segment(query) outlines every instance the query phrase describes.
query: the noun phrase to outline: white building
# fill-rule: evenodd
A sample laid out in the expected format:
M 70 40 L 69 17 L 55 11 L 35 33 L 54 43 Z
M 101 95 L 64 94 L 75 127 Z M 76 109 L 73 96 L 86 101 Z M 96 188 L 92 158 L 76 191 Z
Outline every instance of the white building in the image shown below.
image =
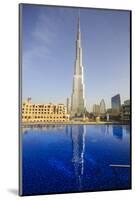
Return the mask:
M 100 114 L 105 114 L 106 112 L 106 107 L 104 99 L 102 99 L 100 103 Z

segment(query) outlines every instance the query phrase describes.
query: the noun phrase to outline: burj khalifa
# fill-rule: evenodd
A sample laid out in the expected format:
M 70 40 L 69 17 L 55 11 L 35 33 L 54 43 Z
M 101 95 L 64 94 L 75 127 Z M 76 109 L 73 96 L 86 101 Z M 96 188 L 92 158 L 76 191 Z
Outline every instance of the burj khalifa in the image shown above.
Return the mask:
M 76 49 L 76 55 L 74 71 L 73 82 L 73 86 L 71 100 L 71 116 L 83 116 L 85 112 L 85 105 L 84 88 L 84 78 L 83 73 L 82 56 L 81 38 L 80 21 L 80 17 L 78 17 L 77 32 Z

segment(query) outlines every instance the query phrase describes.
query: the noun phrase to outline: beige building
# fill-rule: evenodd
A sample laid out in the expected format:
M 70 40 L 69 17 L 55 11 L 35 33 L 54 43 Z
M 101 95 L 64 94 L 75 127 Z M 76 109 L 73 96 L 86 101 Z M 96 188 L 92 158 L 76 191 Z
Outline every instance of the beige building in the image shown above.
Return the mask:
M 63 104 L 54 104 L 50 103 L 46 104 L 36 104 L 32 103 L 30 98 L 28 98 L 27 101 L 23 102 L 22 105 L 22 122 L 42 122 L 40 123 L 47 122 L 65 122 L 69 121 L 69 115 L 67 113 L 66 106 Z
M 93 107 L 93 114 L 96 116 L 100 115 L 100 106 L 96 104 L 94 104 Z

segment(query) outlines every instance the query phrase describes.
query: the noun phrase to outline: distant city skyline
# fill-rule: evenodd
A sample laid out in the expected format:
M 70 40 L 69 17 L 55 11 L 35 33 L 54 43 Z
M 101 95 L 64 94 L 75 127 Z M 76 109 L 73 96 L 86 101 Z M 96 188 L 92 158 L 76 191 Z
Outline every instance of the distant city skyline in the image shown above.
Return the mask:
M 76 39 L 77 29 L 77 21 L 78 9 L 74 8 L 69 8 L 29 5 L 23 5 L 22 16 L 22 86 L 22 99 L 25 100 L 28 96 L 32 96 L 32 101 L 36 103 L 64 103 L 66 106 L 66 99 L 71 96 L 72 91 L 73 75 L 74 71 Z M 119 93 L 121 97 L 121 103 L 130 98 L 130 14 L 128 11 L 87 9 L 80 9 L 80 22 L 81 26 L 83 55 L 84 77 L 85 87 L 86 105 L 87 111 L 92 111 L 93 104 L 99 104 L 102 99 L 104 99 L 107 109 L 111 107 L 111 97 Z

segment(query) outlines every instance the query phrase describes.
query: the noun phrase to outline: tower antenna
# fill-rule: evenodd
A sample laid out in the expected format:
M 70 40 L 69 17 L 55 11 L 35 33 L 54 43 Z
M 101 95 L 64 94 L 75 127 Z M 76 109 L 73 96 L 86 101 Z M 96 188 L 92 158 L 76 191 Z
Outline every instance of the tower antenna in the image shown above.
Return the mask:
M 80 20 L 80 7 L 78 10 L 78 17 Z
M 80 9 L 79 7 L 78 14 L 78 24 L 80 28 Z

